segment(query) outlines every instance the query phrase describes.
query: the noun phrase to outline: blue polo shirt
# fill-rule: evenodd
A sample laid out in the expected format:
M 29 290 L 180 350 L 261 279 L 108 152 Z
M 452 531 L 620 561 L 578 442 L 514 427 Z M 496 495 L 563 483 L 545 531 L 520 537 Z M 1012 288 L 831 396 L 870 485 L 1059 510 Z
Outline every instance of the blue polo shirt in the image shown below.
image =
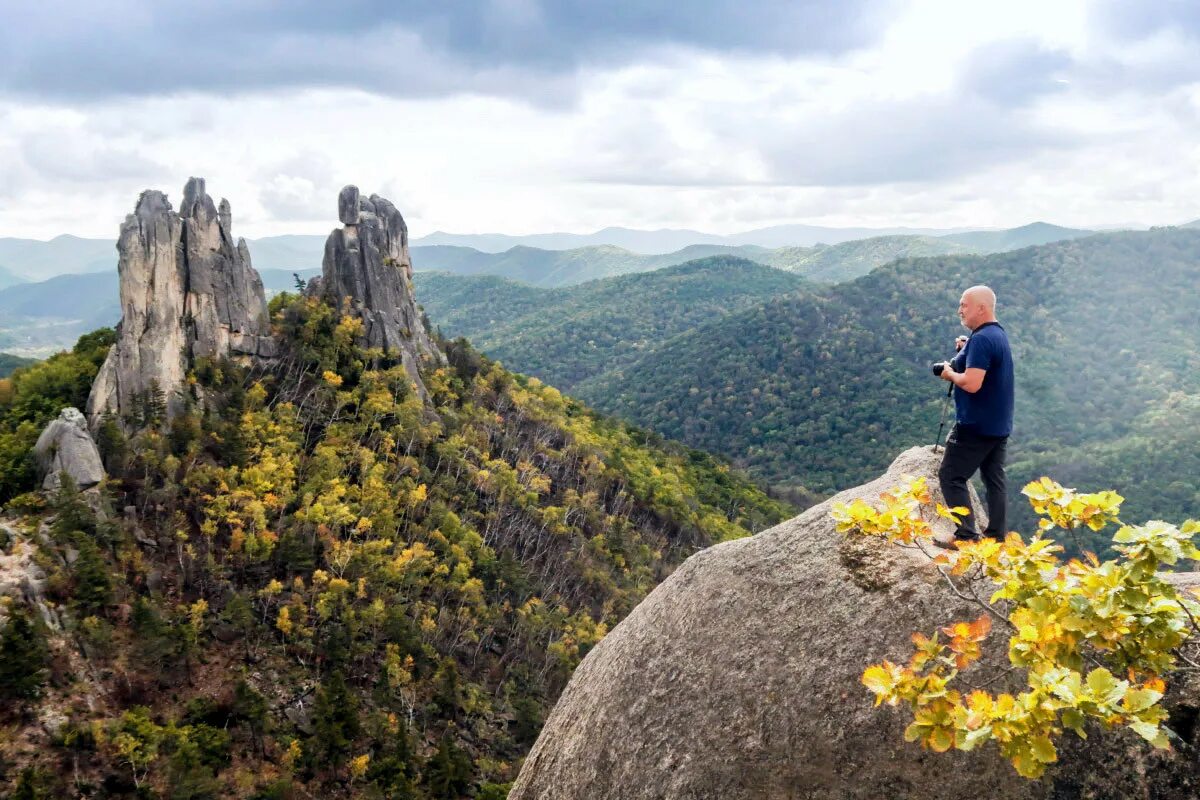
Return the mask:
M 974 395 L 956 387 L 954 391 L 957 424 L 961 428 L 983 436 L 1000 437 L 1011 435 L 1014 407 L 1014 375 L 1012 355 L 1006 333 L 998 322 L 988 322 L 974 330 L 965 347 L 952 361 L 953 369 L 958 373 L 970 368 L 978 368 L 987 371 L 981 387 Z

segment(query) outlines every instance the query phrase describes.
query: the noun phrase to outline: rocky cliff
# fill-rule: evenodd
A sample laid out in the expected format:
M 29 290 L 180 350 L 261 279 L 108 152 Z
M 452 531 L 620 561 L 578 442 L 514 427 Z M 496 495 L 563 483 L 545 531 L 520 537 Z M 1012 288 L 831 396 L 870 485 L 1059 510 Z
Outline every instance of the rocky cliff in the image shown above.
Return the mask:
M 274 355 L 274 342 L 268 335 L 265 298 L 261 280 L 251 265 L 245 241 L 232 239 L 230 205 L 223 199 L 218 207 L 206 192 L 204 179 L 188 179 L 178 214 L 161 191 L 143 191 L 132 214 L 122 224 L 117 245 L 122 314 L 117 341 L 94 382 L 86 410 L 93 427 L 105 413 L 112 412 L 124 421 L 134 414 L 138 403 L 152 391 L 162 391 L 169 416 L 183 407 L 186 372 L 196 357 L 256 358 Z
M 363 198 L 356 186 L 347 186 L 339 193 L 338 210 L 343 227 L 333 230 L 326 241 L 321 278 L 312 288 L 337 307 L 344 306 L 363 320 L 366 345 L 399 357 L 423 397 L 427 394 L 416 367 L 427 357 L 441 363 L 443 357 L 426 333 L 415 303 L 407 226 L 402 216 L 391 202 L 377 195 Z
M 953 595 L 925 556 L 871 539 L 838 535 L 829 516 L 831 504 L 859 497 L 873 501 L 904 474 L 928 476 L 932 487 L 940 458 L 925 447 L 904 452 L 879 480 L 841 494 L 795 518 L 751 538 L 716 545 L 691 557 L 602 641 L 578 667 L 530 753 L 510 796 L 511 800 L 621 800 L 687 798 L 782 800 L 786 798 L 1057 798 L 1194 797 L 1200 775 L 1192 743 L 1185 741 L 1173 755 L 1153 751 L 1129 731 L 1096 733 L 1085 742 L 1064 736 L 1060 763 L 1041 781 L 1023 780 L 992 746 L 975 752 L 935 754 L 904 742 L 905 715 L 885 706 L 876 709 L 859 681 L 864 667 L 887 658 L 903 663 L 911 652 L 910 634 L 979 615 L 978 610 Z M 993 635 L 973 677 L 981 683 L 1005 677 L 1004 636 Z M 1186 739 L 1194 735 L 1197 693 L 1178 681 L 1170 702 Z

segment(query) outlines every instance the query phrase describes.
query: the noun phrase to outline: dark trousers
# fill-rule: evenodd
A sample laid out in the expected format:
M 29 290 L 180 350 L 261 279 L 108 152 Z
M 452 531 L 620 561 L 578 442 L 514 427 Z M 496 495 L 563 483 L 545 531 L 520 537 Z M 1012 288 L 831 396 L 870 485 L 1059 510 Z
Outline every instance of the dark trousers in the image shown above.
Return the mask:
M 971 508 L 968 484 L 971 477 L 978 469 L 984 482 L 988 515 L 988 528 L 983 532 L 985 536 L 1003 538 L 1006 533 L 1006 486 L 1005 463 L 1008 437 L 993 437 L 983 436 L 955 425 L 947 438 L 944 455 L 938 474 L 941 490 L 949 507 L 959 506 Z M 978 537 L 973 510 L 971 514 L 962 519 L 957 533 L 959 537 Z

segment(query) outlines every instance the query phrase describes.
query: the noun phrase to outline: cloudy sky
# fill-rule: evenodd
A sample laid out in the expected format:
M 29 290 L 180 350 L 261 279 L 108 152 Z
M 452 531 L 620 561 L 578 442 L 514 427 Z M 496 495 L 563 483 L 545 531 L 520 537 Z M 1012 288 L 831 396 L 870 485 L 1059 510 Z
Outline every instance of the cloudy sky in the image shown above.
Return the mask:
M 393 0 L 213 0 L 187 3 L 134 0 L 11 3 L 0 31 L 0 235 L 45 238 L 61 233 L 111 237 L 144 187 L 178 194 L 188 175 L 206 176 L 210 193 L 231 199 L 237 234 L 324 233 L 336 223 L 336 190 L 348 182 L 391 198 L 406 215 L 412 233 L 590 231 L 610 225 L 731 232 L 790 221 L 829 225 L 1010 226 L 1041 219 L 1069 225 L 1176 224 L 1200 217 L 1200 3 L 1193 0 L 660 0 L 442 0 L 436 3 Z

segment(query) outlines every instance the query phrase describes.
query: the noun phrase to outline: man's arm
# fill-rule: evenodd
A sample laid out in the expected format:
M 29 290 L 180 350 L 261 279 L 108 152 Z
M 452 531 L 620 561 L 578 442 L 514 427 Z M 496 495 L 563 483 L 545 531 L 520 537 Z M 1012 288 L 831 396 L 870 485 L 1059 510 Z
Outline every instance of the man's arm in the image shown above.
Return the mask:
M 943 371 L 942 377 L 964 391 L 971 394 L 977 393 L 983 385 L 986 373 L 993 361 L 993 348 L 991 342 L 985 337 L 971 339 L 970 346 L 964 348 Z
M 964 372 L 956 372 L 948 365 L 942 372 L 941 377 L 967 392 L 973 394 L 979 391 L 983 384 L 986 370 L 980 368 L 970 367 L 966 368 Z

